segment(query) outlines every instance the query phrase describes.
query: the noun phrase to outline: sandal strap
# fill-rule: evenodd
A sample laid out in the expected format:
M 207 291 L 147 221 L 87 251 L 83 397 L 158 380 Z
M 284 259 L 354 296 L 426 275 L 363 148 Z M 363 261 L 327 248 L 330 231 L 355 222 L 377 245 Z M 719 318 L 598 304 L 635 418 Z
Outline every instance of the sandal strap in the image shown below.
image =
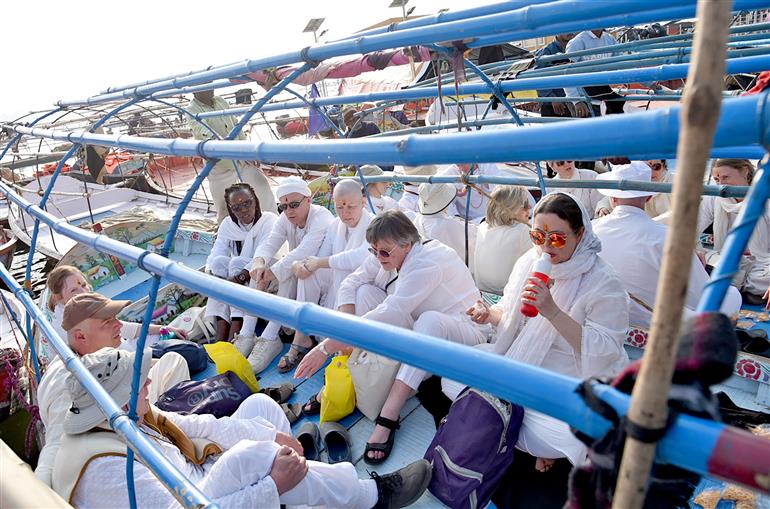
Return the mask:
M 394 431 L 400 428 L 400 419 L 393 420 L 380 416 L 375 419 L 375 423 L 384 427 L 390 430 Z
M 389 453 L 392 448 L 391 444 L 387 442 L 383 443 L 366 443 L 365 448 L 364 454 L 365 454 L 371 451 Z

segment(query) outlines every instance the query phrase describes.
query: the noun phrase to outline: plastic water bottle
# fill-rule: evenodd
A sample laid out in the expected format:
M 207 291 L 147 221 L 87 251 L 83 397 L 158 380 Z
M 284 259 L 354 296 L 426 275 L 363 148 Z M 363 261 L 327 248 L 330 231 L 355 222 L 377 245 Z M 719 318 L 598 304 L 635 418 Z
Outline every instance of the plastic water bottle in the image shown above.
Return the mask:
M 159 340 L 163 340 L 176 339 L 177 337 L 176 333 L 166 328 L 161 328 L 159 332 L 160 332 Z
M 552 267 L 551 256 L 544 252 L 539 259 L 535 262 L 531 276 L 540 280 L 547 285 L 550 278 L 550 272 Z M 530 318 L 538 315 L 539 311 L 534 305 L 525 302 L 521 307 L 521 313 Z

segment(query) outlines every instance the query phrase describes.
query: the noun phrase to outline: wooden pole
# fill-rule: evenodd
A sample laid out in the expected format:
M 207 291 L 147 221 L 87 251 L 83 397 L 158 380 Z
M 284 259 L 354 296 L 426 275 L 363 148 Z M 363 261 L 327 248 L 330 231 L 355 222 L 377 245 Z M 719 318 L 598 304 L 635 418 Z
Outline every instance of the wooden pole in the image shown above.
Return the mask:
M 677 154 L 677 170 L 673 188 L 673 214 L 665 244 L 664 253 L 649 341 L 643 357 L 638 379 L 633 391 L 628 417 L 632 422 L 647 428 L 661 428 L 665 426 L 667 415 L 667 399 L 671 384 L 678 345 L 681 316 L 685 299 L 693 251 L 695 247 L 697 217 L 703 185 L 703 177 L 712 144 L 721 104 L 727 38 L 731 14 L 732 0 L 697 0 L 697 27 L 694 38 L 692 59 L 683 96 Z M 656 446 L 627 437 L 613 502 L 613 509 L 640 509 L 643 504 Z

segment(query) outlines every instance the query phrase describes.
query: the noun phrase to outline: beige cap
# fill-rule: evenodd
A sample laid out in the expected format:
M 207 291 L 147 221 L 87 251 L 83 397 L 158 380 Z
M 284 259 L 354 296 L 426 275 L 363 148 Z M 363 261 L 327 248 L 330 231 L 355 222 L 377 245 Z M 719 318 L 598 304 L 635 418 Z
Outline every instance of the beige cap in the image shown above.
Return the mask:
M 456 196 L 456 189 L 454 185 L 449 183 L 442 183 L 434 184 L 424 183 L 419 186 L 419 192 L 418 207 L 422 215 L 433 215 L 444 211 L 454 200 Z
M 419 166 L 401 166 L 399 172 L 399 167 L 396 167 L 396 173 L 400 173 L 406 175 L 435 175 L 438 170 L 438 166 L 434 165 L 423 165 Z
M 114 301 L 98 293 L 92 292 L 75 295 L 68 301 L 64 308 L 63 314 L 62 327 L 65 331 L 69 331 L 81 322 L 89 318 L 108 319 L 116 316 L 120 311 L 131 303 L 131 301 L 122 300 L 118 301 Z

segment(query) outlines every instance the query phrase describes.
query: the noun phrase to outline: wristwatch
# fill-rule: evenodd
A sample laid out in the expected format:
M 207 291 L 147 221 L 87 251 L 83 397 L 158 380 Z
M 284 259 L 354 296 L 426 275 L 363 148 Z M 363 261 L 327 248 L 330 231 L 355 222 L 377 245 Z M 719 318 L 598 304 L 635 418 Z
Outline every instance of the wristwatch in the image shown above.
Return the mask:
M 247 280 L 248 276 L 242 272 L 236 276 L 236 279 L 241 283 L 245 283 Z
M 331 354 L 327 351 L 323 342 L 321 343 L 319 343 L 318 348 L 322 353 L 328 357 L 331 357 Z

